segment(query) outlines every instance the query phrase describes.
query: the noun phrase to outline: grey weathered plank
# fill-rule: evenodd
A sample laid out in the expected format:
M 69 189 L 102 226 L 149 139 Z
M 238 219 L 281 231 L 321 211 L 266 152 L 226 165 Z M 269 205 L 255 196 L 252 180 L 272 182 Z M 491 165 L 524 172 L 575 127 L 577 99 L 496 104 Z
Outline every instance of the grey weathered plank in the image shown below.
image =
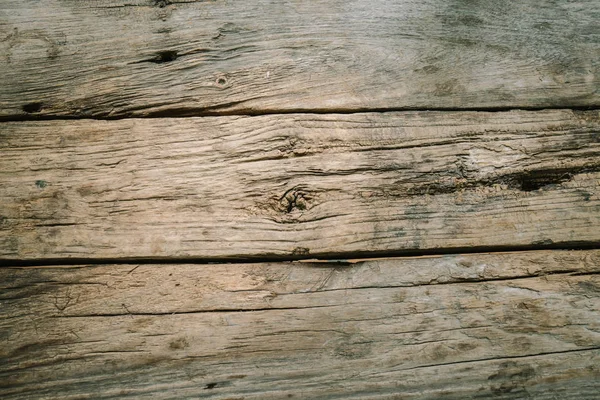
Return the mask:
M 151 114 L 243 113 L 300 110 L 364 110 L 378 108 L 442 108 L 600 106 L 599 80 L 600 72 L 600 3 L 596 0 L 525 0 L 510 4 L 496 1 L 389 0 L 247 1 L 182 1 L 128 0 L 70 1 L 50 0 L 3 0 L 0 6 L 0 116 L 7 118 L 31 115 L 77 116 L 145 116 Z
M 0 269 L 0 338 L 0 395 L 4 398 L 174 398 L 275 399 L 283 398 L 438 399 L 490 398 L 509 399 L 595 399 L 600 388 L 600 278 L 600 250 L 588 251 L 546 251 L 366 261 L 347 266 L 306 263 L 287 263 L 220 265 L 120 265 Z
M 580 244 L 597 245 L 600 240 L 600 180 L 599 111 L 556 110 L 535 112 L 418 112 L 341 115 L 304 115 L 123 120 L 117 121 L 58 121 L 3 123 L 0 133 L 0 259 L 123 258 L 169 258 L 303 257 L 422 250 Z

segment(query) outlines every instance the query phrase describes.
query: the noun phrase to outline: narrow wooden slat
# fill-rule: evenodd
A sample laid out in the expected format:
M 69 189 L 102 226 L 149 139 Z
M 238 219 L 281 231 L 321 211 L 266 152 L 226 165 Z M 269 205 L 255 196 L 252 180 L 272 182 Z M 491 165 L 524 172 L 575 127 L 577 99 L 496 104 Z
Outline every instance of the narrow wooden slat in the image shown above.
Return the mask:
M 149 258 L 196 258 L 213 259 L 259 257 L 314 257 L 380 254 L 400 251 L 580 244 L 595 245 L 600 242 L 600 204 L 599 193 L 600 171 L 599 112 L 554 111 L 481 113 L 410 112 L 343 115 L 306 115 L 63 122 L 58 121 L 4 123 L 0 135 L 0 258 L 7 260 Z
M 218 265 L 112 265 L 0 269 L 0 338 L 0 394 L 3 399 L 32 398 L 165 398 L 278 399 L 282 398 L 433 399 L 491 398 L 508 399 L 595 399 L 600 388 L 600 297 L 600 250 L 582 251 L 543 251 L 364 261 L 350 266 L 297 263 Z
M 598 106 L 600 65 L 600 3 L 596 0 L 525 0 L 509 4 L 497 1 L 387 0 L 247 1 L 99 0 L 95 1 L 25 0 L 3 0 L 0 4 L 0 116 L 6 118 L 29 116 L 142 116 L 162 114 L 233 113 L 258 113 L 297 110 L 337 111 L 410 108 L 552 107 Z

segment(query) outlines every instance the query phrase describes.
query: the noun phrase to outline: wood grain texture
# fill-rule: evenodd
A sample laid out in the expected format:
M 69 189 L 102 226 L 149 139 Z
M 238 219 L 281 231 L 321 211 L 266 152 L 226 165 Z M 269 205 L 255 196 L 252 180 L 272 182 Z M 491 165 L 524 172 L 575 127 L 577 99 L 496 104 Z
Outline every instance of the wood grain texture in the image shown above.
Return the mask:
M 408 0 L 228 1 L 97 0 L 92 2 L 56 0 L 3 0 L 0 4 L 0 117 L 9 118 L 33 116 L 80 116 L 109 117 L 212 113 L 259 113 L 306 110 L 335 111 L 414 108 L 574 107 L 600 105 L 600 3 L 596 0 L 527 0 L 510 3 L 487 0 L 418 1 Z
M 556 111 L 481 113 L 418 112 L 341 115 L 305 115 L 97 121 L 59 121 L 3 123 L 0 135 L 0 257 L 6 260 L 148 258 L 238 258 L 362 256 L 396 251 L 581 244 L 596 245 L 600 239 L 600 171 L 599 112 Z
M 32 398 L 162 398 L 275 399 L 291 398 L 434 399 L 496 398 L 501 399 L 595 399 L 600 388 L 600 278 L 600 250 L 586 251 L 546 251 L 372 260 L 347 266 L 308 262 L 257 264 L 182 265 L 115 265 L 0 269 L 0 339 L 0 394 L 3 399 Z

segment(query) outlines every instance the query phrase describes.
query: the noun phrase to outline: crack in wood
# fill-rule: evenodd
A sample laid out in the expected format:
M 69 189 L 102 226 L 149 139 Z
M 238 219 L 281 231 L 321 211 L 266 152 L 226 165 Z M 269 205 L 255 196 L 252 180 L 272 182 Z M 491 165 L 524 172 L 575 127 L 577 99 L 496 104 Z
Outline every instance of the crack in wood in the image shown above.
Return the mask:
M 130 317 L 159 316 L 195 314 L 236 313 L 252 313 L 281 310 L 296 310 L 313 309 L 337 307 L 334 305 L 330 305 L 308 306 L 304 307 L 300 306 L 296 307 L 271 307 L 247 309 L 239 308 L 234 309 L 226 308 L 222 308 L 206 310 L 197 310 L 177 312 L 159 313 L 161 312 L 142 312 L 130 311 L 123 303 L 122 307 L 127 311 L 126 313 L 96 314 L 61 315 L 49 316 L 48 318 L 58 319 L 67 318 L 91 318 Z M 65 310 L 62 308 L 61 312 Z
M 312 262 L 320 266 L 324 263 L 334 263 L 347 264 L 347 260 L 360 261 L 356 260 L 427 257 L 464 254 L 479 254 L 535 251 L 542 250 L 589 250 L 600 249 L 600 242 L 592 242 L 576 241 L 556 243 L 547 241 L 531 245 L 515 246 L 483 246 L 444 248 L 417 250 L 383 251 L 365 251 L 321 254 L 317 257 L 305 248 L 296 248 L 291 255 L 255 256 L 241 258 L 231 257 L 213 258 L 205 257 L 134 257 L 112 258 L 60 258 L 28 259 L 24 257 L 20 259 L 8 259 L 0 258 L 0 268 L 22 267 L 59 266 L 72 266 L 84 264 L 92 265 L 111 264 L 138 264 L 142 265 L 155 264 L 196 264 L 200 265 L 221 264 L 250 264 L 266 262 Z
M 586 352 L 600 350 L 600 346 L 594 346 L 590 347 L 581 349 L 573 349 L 561 351 L 557 351 L 541 352 L 536 354 L 518 355 L 503 357 L 494 357 L 479 359 L 467 360 L 463 360 L 455 362 L 431 364 L 409 368 L 397 370 L 394 371 L 401 371 L 415 370 L 439 366 L 445 366 L 465 364 L 476 363 L 488 361 L 493 361 L 519 359 L 529 358 L 543 356 Z M 491 376 L 497 376 L 496 374 Z
M 558 185 L 572 180 L 576 175 L 596 172 L 600 172 L 600 165 L 593 162 L 587 165 L 573 168 L 554 168 L 546 169 L 528 170 L 516 173 L 512 173 L 495 176 L 491 178 L 477 179 L 470 178 L 468 172 L 462 168 L 459 172 L 460 178 L 443 182 L 430 183 L 422 185 L 418 185 L 408 190 L 408 194 L 412 196 L 434 195 L 455 193 L 459 191 L 481 187 L 491 187 L 495 185 L 506 185 L 508 188 L 520 190 L 524 192 L 530 192 L 544 189 L 553 185 Z
M 249 100 L 224 103 L 216 106 L 196 108 L 192 107 L 173 107 L 167 110 L 149 112 L 139 116 L 131 113 L 137 109 L 133 108 L 118 114 L 110 113 L 103 113 L 79 115 L 0 115 L 0 123 L 5 122 L 44 121 L 63 120 L 67 121 L 76 120 L 107 120 L 111 121 L 129 119 L 157 119 L 230 116 L 242 116 L 255 117 L 273 115 L 287 115 L 291 114 L 306 115 L 317 115 L 332 114 L 349 115 L 369 113 L 416 112 L 474 112 L 497 113 L 516 111 L 570 110 L 575 112 L 592 113 L 600 111 L 600 104 L 589 106 L 558 105 L 554 106 L 532 107 L 521 106 L 509 107 L 502 106 L 494 107 L 383 107 L 371 108 L 367 107 L 355 108 L 310 108 L 285 109 L 267 108 L 258 110 L 254 109 L 241 109 L 237 106 Z M 207 49 L 202 49 L 192 53 L 205 53 Z M 136 62 L 149 62 L 157 57 Z M 182 56 L 188 53 L 177 53 Z M 153 104 L 154 108 L 161 104 Z M 236 106 L 233 111 L 228 109 Z

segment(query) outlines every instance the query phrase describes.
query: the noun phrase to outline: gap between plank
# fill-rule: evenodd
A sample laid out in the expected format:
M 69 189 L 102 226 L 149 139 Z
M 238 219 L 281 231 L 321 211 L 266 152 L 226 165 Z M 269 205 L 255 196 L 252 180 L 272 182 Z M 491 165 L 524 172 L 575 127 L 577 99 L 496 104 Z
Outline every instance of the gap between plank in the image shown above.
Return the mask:
M 493 112 L 528 111 L 563 110 L 586 111 L 600 111 L 600 105 L 586 106 L 569 106 L 523 107 L 485 107 L 479 108 L 473 107 L 457 108 L 447 107 L 427 108 L 395 107 L 383 108 L 362 108 L 348 109 L 344 108 L 310 109 L 287 109 L 283 110 L 273 109 L 227 111 L 230 104 L 208 108 L 175 108 L 163 111 L 149 112 L 145 115 L 137 115 L 132 112 L 114 116 L 106 115 L 39 115 L 33 114 L 5 116 L 0 116 L 0 122 L 46 121 L 51 120 L 109 120 L 166 118 L 214 117 L 231 116 L 256 116 L 298 114 L 353 114 L 399 112 Z
M 338 253 L 324 253 L 320 255 L 264 255 L 260 256 L 207 258 L 197 257 L 135 257 L 113 258 L 56 258 L 34 259 L 0 259 L 0 267 L 29 267 L 52 266 L 115 264 L 197 264 L 201 265 L 212 264 L 242 264 L 272 262 L 283 262 L 298 261 L 316 263 L 322 263 L 326 265 L 346 266 L 374 259 L 401 258 L 434 257 L 449 255 L 472 254 L 484 254 L 552 250 L 595 250 L 600 249 L 600 242 L 563 242 L 563 243 L 539 245 L 476 247 L 415 250 L 403 250 L 387 252 L 383 251 Z

